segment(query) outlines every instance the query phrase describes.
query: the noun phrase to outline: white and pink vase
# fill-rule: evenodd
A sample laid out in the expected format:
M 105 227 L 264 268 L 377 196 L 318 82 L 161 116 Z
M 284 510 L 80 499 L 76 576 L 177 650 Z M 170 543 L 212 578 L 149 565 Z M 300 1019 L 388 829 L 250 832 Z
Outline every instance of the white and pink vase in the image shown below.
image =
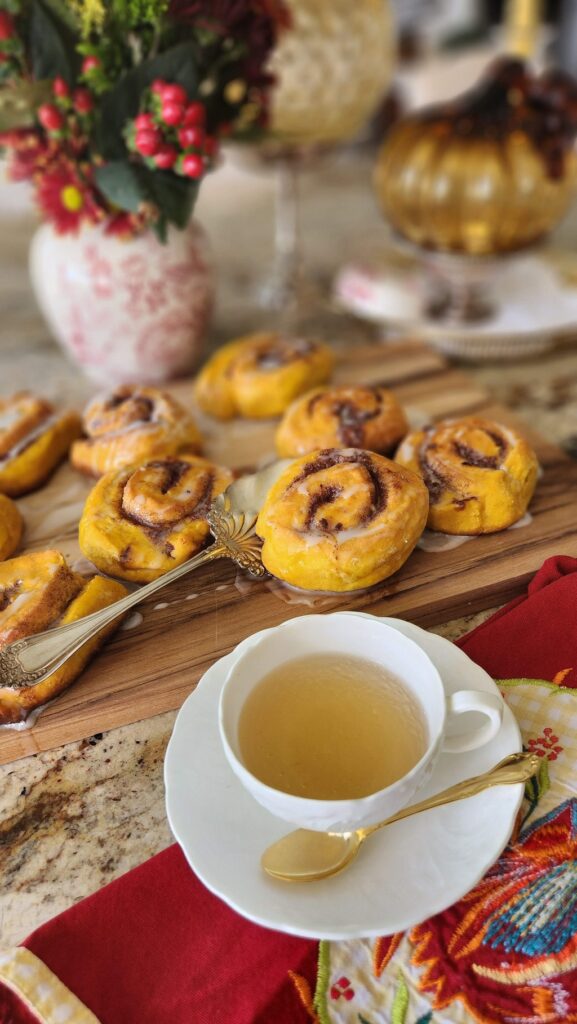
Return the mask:
M 199 359 L 214 301 L 214 284 L 205 235 L 198 225 L 192 223 L 184 232 L 171 228 L 165 245 L 150 231 L 128 241 L 107 235 L 100 226 L 84 230 L 78 235 L 58 235 L 49 223 L 41 226 L 33 239 L 30 256 L 30 273 L 38 302 L 51 330 L 66 352 L 89 378 L 106 385 L 135 382 L 158 383 L 190 372 Z

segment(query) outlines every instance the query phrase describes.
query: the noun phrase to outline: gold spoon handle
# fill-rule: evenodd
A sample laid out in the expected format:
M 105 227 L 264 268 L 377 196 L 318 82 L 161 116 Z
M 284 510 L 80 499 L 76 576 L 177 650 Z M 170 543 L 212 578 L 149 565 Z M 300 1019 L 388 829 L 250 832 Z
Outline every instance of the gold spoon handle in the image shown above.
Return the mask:
M 17 641 L 5 647 L 0 653 L 0 680 L 2 684 L 18 688 L 28 687 L 44 680 L 65 662 L 85 643 L 111 621 L 165 586 L 206 563 L 225 556 L 228 552 L 220 544 L 214 545 L 155 580 L 106 607 L 74 622 Z
M 526 782 L 538 772 L 541 760 L 536 754 L 522 752 L 510 755 L 490 770 L 486 772 L 459 783 L 429 798 L 405 808 L 389 818 L 374 825 L 357 830 L 360 837 L 364 839 L 386 826 L 426 810 L 461 800 L 477 794 L 493 786 Z

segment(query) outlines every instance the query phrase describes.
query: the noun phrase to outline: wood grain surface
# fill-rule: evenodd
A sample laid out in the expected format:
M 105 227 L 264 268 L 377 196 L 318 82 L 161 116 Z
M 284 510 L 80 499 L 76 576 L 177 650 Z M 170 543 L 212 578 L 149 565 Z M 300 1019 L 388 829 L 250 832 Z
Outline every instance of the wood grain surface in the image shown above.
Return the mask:
M 520 593 L 545 557 L 560 553 L 577 556 L 577 465 L 555 447 L 521 427 L 537 448 L 543 471 L 531 508 L 530 524 L 494 535 L 470 539 L 459 547 L 439 552 L 416 550 L 397 574 L 369 592 L 337 598 L 298 594 L 273 581 L 251 581 L 227 561 L 214 563 L 181 580 L 139 606 L 75 684 L 44 711 L 33 728 L 21 731 L 3 730 L 0 734 L 0 764 L 179 707 L 208 667 L 251 633 L 298 615 L 363 607 L 381 615 L 396 615 L 426 626 L 499 604 Z M 340 349 L 335 379 L 339 382 L 383 383 L 392 386 L 415 424 L 453 414 L 480 413 L 511 425 L 519 425 L 515 418 L 460 372 L 447 366 L 441 357 L 415 342 Z M 81 560 L 76 538 L 77 523 L 89 485 L 68 466 L 63 466 L 44 489 L 18 502 L 28 523 L 25 551 L 57 546 L 81 572 L 90 570 Z M 208 456 L 236 468 L 253 467 L 273 451 L 274 423 L 238 422 L 223 426 L 199 416 Z M 170 389 L 191 406 L 191 383 L 182 381 Z

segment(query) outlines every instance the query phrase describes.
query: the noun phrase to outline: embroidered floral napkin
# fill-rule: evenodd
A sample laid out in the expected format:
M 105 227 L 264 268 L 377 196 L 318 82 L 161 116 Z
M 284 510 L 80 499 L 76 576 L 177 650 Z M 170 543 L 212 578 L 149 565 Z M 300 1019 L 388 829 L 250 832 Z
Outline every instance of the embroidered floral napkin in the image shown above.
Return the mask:
M 496 677 L 521 726 L 526 744 L 545 758 L 540 778 L 530 785 L 517 836 L 485 879 L 458 904 L 407 933 L 377 940 L 313 943 L 259 928 L 239 917 L 200 884 L 174 846 L 35 931 L 18 949 L 0 952 L 0 1024 L 219 1024 L 435 1024 L 475 1022 L 486 1024 L 560 1024 L 577 1020 L 577 804 L 574 777 L 577 749 L 577 674 L 577 560 L 563 557 L 547 561 L 523 596 L 461 641 L 467 653 Z

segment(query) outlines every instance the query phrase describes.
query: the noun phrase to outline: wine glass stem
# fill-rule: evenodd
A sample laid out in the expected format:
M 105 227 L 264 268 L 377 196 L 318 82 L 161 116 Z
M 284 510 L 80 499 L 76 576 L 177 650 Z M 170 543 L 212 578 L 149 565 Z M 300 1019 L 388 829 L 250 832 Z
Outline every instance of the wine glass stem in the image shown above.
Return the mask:
M 298 157 L 293 154 L 285 154 L 279 158 L 277 165 L 276 183 L 275 230 L 275 258 L 273 272 L 274 288 L 277 308 L 296 305 L 297 299 L 300 258 L 299 195 L 299 178 Z

